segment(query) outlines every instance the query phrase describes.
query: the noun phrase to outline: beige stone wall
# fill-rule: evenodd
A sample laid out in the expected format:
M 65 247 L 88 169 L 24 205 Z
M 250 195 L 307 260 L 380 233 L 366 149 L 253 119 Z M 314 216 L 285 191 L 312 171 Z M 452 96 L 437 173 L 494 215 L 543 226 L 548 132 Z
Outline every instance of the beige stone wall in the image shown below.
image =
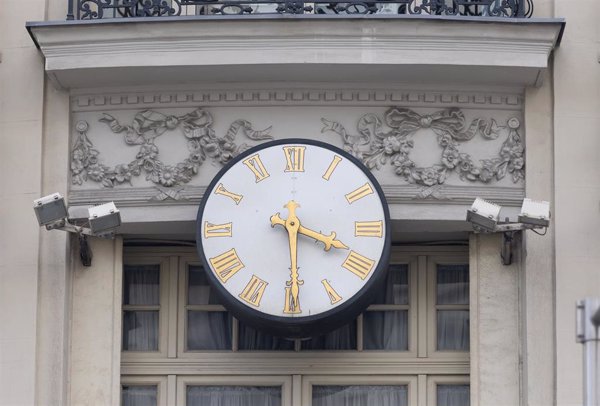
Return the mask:
M 600 2 L 596 0 L 587 1 L 555 0 L 555 15 L 567 18 L 567 25 L 560 48 L 556 51 L 554 62 L 555 205 L 556 261 L 556 339 L 557 361 L 556 368 L 557 402 L 558 406 L 573 406 L 582 404 L 582 346 L 575 343 L 575 301 L 588 296 L 600 297 L 600 273 L 598 269 L 600 254 L 598 249 L 600 224 L 599 202 L 600 198 L 600 185 L 597 180 L 600 173 L 600 67 L 598 62 L 600 34 L 597 12 Z
M 46 0 L 3 0 L 0 16 L 0 171 L 4 177 L 0 195 L 0 289 L 0 405 L 34 405 L 35 385 L 38 290 L 39 236 L 40 232 L 31 208 L 33 200 L 39 197 L 41 192 L 42 174 L 44 75 L 42 59 L 25 29 L 25 21 L 30 20 L 41 20 L 45 18 Z

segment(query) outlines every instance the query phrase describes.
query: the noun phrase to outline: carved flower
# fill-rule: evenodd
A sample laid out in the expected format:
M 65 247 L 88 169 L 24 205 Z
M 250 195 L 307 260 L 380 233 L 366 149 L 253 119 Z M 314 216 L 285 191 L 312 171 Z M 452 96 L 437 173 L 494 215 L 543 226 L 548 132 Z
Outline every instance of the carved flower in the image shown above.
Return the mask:
M 511 168 L 514 169 L 522 169 L 524 165 L 524 159 L 521 157 L 520 157 L 513 159 L 511 162 Z
M 192 152 L 189 157 L 190 161 L 195 164 L 201 164 L 204 160 L 204 154 L 200 151 L 195 151 L 197 152 Z
M 520 124 L 519 120 L 515 117 L 513 117 L 509 119 L 507 123 L 509 128 L 514 129 L 515 129 L 519 128 Z
M 388 136 L 383 140 L 382 144 L 384 151 L 387 155 L 391 155 L 400 151 L 401 146 L 401 142 L 400 141 L 397 137 L 393 136 Z
M 165 124 L 168 129 L 171 130 L 175 129 L 179 124 L 179 120 L 176 116 L 170 115 L 165 120 Z
M 471 173 L 474 169 L 474 164 L 473 162 L 468 155 L 464 154 L 460 154 L 464 156 L 459 157 L 461 158 L 460 162 L 459 167 L 458 167 L 461 172 L 466 172 Z
M 87 171 L 89 178 L 95 181 L 102 181 L 105 175 L 105 169 L 103 166 L 99 165 L 93 165 L 89 167 L 88 166 Z
M 447 133 L 443 133 L 438 136 L 438 143 L 441 147 L 445 147 L 444 148 L 453 143 L 453 140 L 451 136 Z
M 494 175 L 495 177 L 495 172 L 490 166 L 484 165 L 480 170 L 479 176 L 480 180 L 484 182 L 488 182 L 493 179 Z
M 136 158 L 141 159 L 153 159 L 157 157 L 158 155 L 158 147 L 154 144 L 149 143 L 151 144 L 145 144 L 141 146 Z
M 456 167 L 456 166 L 460 161 L 460 155 L 457 149 L 451 146 L 446 148 L 443 152 L 442 157 L 442 162 L 444 166 L 450 169 L 452 169 Z
M 98 151 L 94 149 L 90 149 L 84 163 L 86 165 L 84 166 L 94 165 L 98 164 L 98 159 L 99 151 Z
M 175 167 L 171 166 L 163 166 L 160 170 L 158 176 L 159 181 L 161 185 L 169 187 L 175 185 L 177 182 L 176 178 L 177 176 L 177 171 Z
M 130 181 L 132 175 L 129 166 L 121 164 L 120 164 L 115 167 L 114 172 L 114 178 L 117 182 L 122 183 L 126 181 Z
M 428 186 L 432 186 L 436 184 L 441 183 L 440 180 L 440 172 L 433 167 L 428 167 L 430 168 L 424 168 L 420 174 L 420 179 L 423 184 Z

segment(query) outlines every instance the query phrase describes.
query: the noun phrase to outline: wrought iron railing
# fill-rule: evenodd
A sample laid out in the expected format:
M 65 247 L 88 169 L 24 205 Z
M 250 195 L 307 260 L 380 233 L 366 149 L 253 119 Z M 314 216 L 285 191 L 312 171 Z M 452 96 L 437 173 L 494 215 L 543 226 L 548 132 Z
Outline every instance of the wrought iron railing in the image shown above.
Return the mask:
M 504 17 L 529 18 L 533 12 L 533 0 L 372 0 L 316 0 L 312 1 L 288 0 L 68 0 L 69 8 L 66 20 L 88 20 L 112 18 L 163 17 L 187 15 L 238 15 L 261 14 L 320 14 L 343 15 L 380 14 L 428 15 L 461 16 Z

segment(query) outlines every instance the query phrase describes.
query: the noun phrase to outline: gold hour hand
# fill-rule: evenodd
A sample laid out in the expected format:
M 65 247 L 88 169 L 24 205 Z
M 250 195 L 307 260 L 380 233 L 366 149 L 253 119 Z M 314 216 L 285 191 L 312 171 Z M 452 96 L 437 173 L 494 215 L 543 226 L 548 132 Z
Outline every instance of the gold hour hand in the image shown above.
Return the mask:
M 348 247 L 339 240 L 335 239 L 337 233 L 333 232 L 327 236 L 323 234 L 312 230 L 300 225 L 298 232 L 299 233 L 312 238 L 325 244 L 325 251 L 329 251 L 332 247 L 340 249 L 348 249 Z

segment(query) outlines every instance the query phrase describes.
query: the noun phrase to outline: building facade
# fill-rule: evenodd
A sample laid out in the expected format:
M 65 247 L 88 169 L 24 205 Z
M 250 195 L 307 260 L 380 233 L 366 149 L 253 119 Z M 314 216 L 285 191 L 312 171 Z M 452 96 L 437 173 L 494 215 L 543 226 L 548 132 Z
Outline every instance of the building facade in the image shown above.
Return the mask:
M 6 0 L 0 15 L 0 160 L 7 184 L 3 189 L 0 289 L 0 405 L 366 405 L 455 406 L 578 405 L 582 403 L 582 352 L 575 340 L 575 300 L 600 293 L 596 254 L 599 188 L 594 184 L 600 128 L 600 72 L 595 2 L 549 1 L 401 1 L 393 3 L 223 3 L 175 1 Z M 197 208 L 210 182 L 231 159 L 252 146 L 289 137 L 317 140 L 343 149 L 365 164 L 381 185 L 390 210 L 392 245 L 386 284 L 362 313 L 337 330 L 301 339 L 275 337 L 255 329 L 232 316 L 210 287 L 195 246 Z M 115 239 L 88 237 L 92 266 L 84 266 L 80 253 L 85 249 L 76 235 L 37 227 L 32 200 L 59 191 L 68 201 L 70 222 L 84 224 L 89 206 L 114 200 L 124 221 Z M 501 215 L 515 220 L 524 197 L 551 202 L 552 220 L 544 235 L 518 231 L 508 243 L 503 234 L 477 234 L 464 218 L 476 196 L 503 205 Z M 513 259 L 505 266 L 499 255 L 509 243 Z

